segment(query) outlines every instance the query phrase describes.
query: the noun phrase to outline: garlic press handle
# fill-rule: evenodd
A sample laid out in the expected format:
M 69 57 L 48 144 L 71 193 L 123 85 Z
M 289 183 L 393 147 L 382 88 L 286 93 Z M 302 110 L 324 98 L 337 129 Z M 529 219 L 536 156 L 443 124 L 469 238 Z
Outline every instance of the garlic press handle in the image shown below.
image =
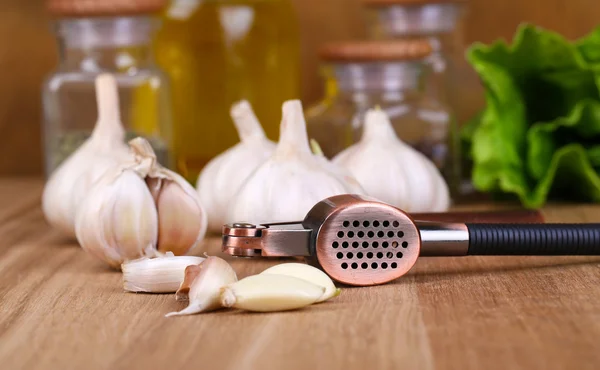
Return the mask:
M 273 223 L 236 223 L 223 226 L 222 241 L 222 249 L 224 253 L 234 256 L 243 257 L 295 257 L 310 256 L 309 249 L 310 238 L 312 230 L 304 228 L 301 221 L 295 222 Z

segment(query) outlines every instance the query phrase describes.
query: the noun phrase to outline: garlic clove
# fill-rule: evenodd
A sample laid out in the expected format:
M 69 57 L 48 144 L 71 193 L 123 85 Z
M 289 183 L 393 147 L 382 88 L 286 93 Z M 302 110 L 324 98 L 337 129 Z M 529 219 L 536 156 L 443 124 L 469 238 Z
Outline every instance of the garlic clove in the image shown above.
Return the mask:
M 250 311 L 263 312 L 281 311 L 297 309 L 307 306 L 318 301 L 323 295 L 326 289 L 323 287 L 293 276 L 265 274 L 260 274 L 247 277 L 222 289 L 221 294 L 221 302 L 223 306 L 236 308 Z
M 302 111 L 302 104 L 298 101 L 286 101 L 283 106 L 283 115 L 280 140 L 274 153 L 270 158 L 253 172 L 235 196 L 230 204 L 229 211 L 225 222 L 234 222 L 242 220 L 252 220 L 257 222 L 268 221 L 287 221 L 291 219 L 303 219 L 307 212 L 318 202 L 330 196 L 348 193 L 357 193 L 357 189 L 349 184 L 338 172 L 332 170 L 330 165 L 323 165 L 328 161 L 323 157 L 319 157 L 312 154 L 310 149 L 306 131 L 306 124 Z
M 186 268 L 191 265 L 198 265 L 206 259 L 201 257 L 191 256 L 164 256 L 166 257 L 148 258 L 144 258 L 128 261 L 121 265 L 121 269 L 123 273 L 123 282 L 124 290 L 132 292 L 159 293 L 172 293 L 177 292 L 184 280 Z
M 95 182 L 108 170 L 129 157 L 129 151 L 124 142 L 125 132 L 119 116 L 119 107 L 117 85 L 113 76 L 109 74 L 101 74 L 95 81 L 96 88 L 98 111 L 98 119 L 90 138 L 85 142 L 62 163 L 52 174 L 45 185 L 42 197 L 42 209 L 48 223 L 66 235 L 75 237 L 75 226 L 76 210 L 82 202 L 91 186 Z
M 155 247 L 158 237 L 158 217 L 152 196 L 139 172 L 128 167 L 118 167 L 112 171 L 105 173 L 92 188 L 77 212 L 76 223 L 76 236 L 82 248 L 114 267 L 119 268 L 123 262 L 141 257 L 152 257 L 156 255 Z
M 446 211 L 450 204 L 450 196 L 448 186 L 435 165 L 424 155 L 403 142 L 397 137 L 385 112 L 379 109 L 367 111 L 362 137 L 360 141 L 334 157 L 333 162 L 345 168 L 362 186 L 368 195 L 409 212 L 439 212 Z
M 237 275 L 231 266 L 224 260 L 218 257 L 211 256 L 198 266 L 190 266 L 186 268 L 185 279 L 178 294 L 179 299 L 185 295 L 185 291 L 189 285 L 188 293 L 189 305 L 181 311 L 168 313 L 166 317 L 194 314 L 202 312 L 207 312 L 221 308 L 220 296 L 220 292 L 222 288 L 237 281 Z
M 315 302 L 322 302 L 331 298 L 337 296 L 341 293 L 341 290 L 337 288 L 327 274 L 317 268 L 306 264 L 298 263 L 282 263 L 274 266 L 263 271 L 261 274 L 283 275 L 290 276 L 302 279 L 324 288 L 325 290 L 324 294 Z
M 263 163 L 271 156 L 275 148 L 275 144 L 266 137 L 263 130 L 250 105 L 247 101 L 243 100 L 233 105 L 230 113 L 240 138 L 240 142 L 217 156 L 208 163 L 201 172 L 196 183 L 196 188 L 200 196 L 201 202 L 210 216 L 208 220 L 208 229 L 212 232 L 221 232 L 222 227 L 226 222 L 226 212 L 230 201 L 249 176 Z
M 172 181 L 165 181 L 157 201 L 157 205 L 159 221 L 159 229 L 158 250 L 162 252 L 171 251 L 176 255 L 184 255 L 191 249 L 196 246 L 203 235 L 203 225 L 206 225 L 206 220 L 202 217 L 204 216 L 197 202 L 186 194 L 182 188 L 176 183 Z
M 196 191 L 185 179 L 176 173 L 165 168 L 156 162 L 156 157 L 149 143 L 144 138 L 134 138 L 129 143 L 138 161 L 149 164 L 150 168 L 146 177 L 146 183 L 155 201 L 158 214 L 158 239 L 157 248 L 159 252 L 172 252 L 176 255 L 185 255 L 198 245 L 205 235 L 207 227 L 207 216 Z

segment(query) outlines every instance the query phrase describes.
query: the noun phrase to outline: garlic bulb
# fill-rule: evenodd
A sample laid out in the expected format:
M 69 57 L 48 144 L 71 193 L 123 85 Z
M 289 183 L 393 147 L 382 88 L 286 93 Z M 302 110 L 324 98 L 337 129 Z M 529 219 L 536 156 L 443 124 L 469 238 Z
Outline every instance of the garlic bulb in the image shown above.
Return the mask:
M 320 146 L 316 140 L 312 139 L 310 141 L 310 146 L 312 151 L 315 155 L 322 163 L 324 167 L 341 178 L 345 181 L 348 187 L 348 193 L 355 194 L 365 194 L 364 190 L 359 183 L 345 168 L 333 163 L 326 158 Z
M 283 275 L 260 274 L 247 277 L 239 281 L 229 285 L 221 290 L 221 302 L 224 307 L 232 307 L 240 309 L 258 312 L 267 312 L 291 310 L 301 308 L 317 302 L 324 294 L 326 288 L 296 277 Z
M 221 308 L 220 293 L 222 288 L 237 281 L 237 275 L 230 265 L 223 259 L 216 257 L 209 257 L 198 266 L 187 266 L 185 273 L 185 278 L 180 288 L 177 293 L 178 300 L 182 300 L 183 297 L 187 296 L 189 303 L 186 308 L 178 312 L 172 312 L 166 315 L 166 317 L 182 315 L 187 315 L 215 310 Z
M 247 101 L 242 101 L 233 105 L 230 113 L 240 137 L 240 142 L 216 157 L 208 163 L 199 175 L 196 186 L 202 203 L 210 216 L 208 220 L 208 230 L 214 232 L 220 232 L 225 221 L 227 208 L 230 200 L 235 194 L 253 171 L 270 157 L 275 148 L 275 144 L 266 137 L 263 130 L 250 105 Z
M 261 274 L 283 275 L 296 277 L 305 280 L 326 289 L 322 297 L 317 300 L 317 302 L 322 302 L 340 294 L 341 290 L 337 288 L 327 274 L 317 268 L 303 263 L 285 263 L 276 265 L 261 272 Z
M 379 109 L 367 111 L 362 137 L 360 141 L 337 155 L 332 161 L 346 168 L 358 181 L 366 191 L 368 195 L 409 212 L 440 212 L 445 211 L 449 208 L 450 202 L 449 190 L 447 185 L 436 166 L 424 155 L 403 142 L 397 137 L 385 112 Z
M 177 174 L 160 166 L 150 145 L 145 139 L 137 138 L 129 142 L 134 155 L 131 161 L 125 162 L 104 173 L 92 187 L 78 210 L 75 224 L 76 236 L 82 248 L 114 267 L 119 267 L 123 262 L 142 257 L 153 257 L 160 252 L 172 252 L 176 255 L 186 254 L 202 240 L 206 231 L 206 214 L 193 187 Z
M 123 273 L 123 282 L 124 290 L 132 292 L 161 293 L 174 293 L 177 291 L 184 280 L 186 267 L 193 265 L 197 265 L 203 262 L 206 258 L 194 256 L 175 256 L 171 253 L 162 257 L 154 258 L 142 258 L 126 262 L 122 264 L 121 269 Z
M 128 149 L 124 142 L 125 132 L 120 119 L 117 84 L 113 76 L 109 74 L 101 74 L 95 80 L 98 111 L 98 119 L 90 138 L 85 142 L 73 153 L 53 172 L 45 186 L 42 198 L 42 207 L 46 220 L 54 227 L 60 230 L 65 234 L 74 237 L 76 232 L 74 226 L 76 212 L 90 186 L 107 170 L 128 157 Z
M 311 153 L 307 136 L 305 122 L 300 101 L 286 101 L 283 105 L 283 115 L 280 132 L 280 139 L 275 151 L 269 159 L 254 171 L 230 203 L 230 209 L 226 221 L 231 222 L 250 220 L 254 222 L 269 221 L 285 221 L 303 219 L 308 211 L 318 202 L 330 196 L 347 193 L 364 193 L 353 186 L 337 171 L 332 171 L 331 165 L 321 156 L 316 156 Z

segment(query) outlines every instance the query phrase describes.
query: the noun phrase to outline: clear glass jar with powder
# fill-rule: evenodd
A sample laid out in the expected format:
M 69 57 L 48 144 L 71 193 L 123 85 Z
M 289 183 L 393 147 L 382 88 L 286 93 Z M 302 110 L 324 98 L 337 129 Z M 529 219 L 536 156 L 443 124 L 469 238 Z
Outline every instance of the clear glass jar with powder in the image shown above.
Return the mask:
M 99 74 L 109 72 L 115 76 L 119 90 L 121 117 L 129 139 L 139 135 L 147 138 L 156 152 L 160 162 L 172 168 L 170 155 L 171 149 L 171 122 L 169 88 L 167 78 L 155 65 L 151 47 L 152 36 L 159 25 L 153 15 L 163 7 L 163 1 L 149 0 L 132 2 L 125 0 L 87 1 L 67 0 L 51 0 L 48 4 L 50 13 L 55 17 L 54 28 L 57 35 L 59 51 L 59 60 L 57 68 L 45 81 L 43 88 L 45 163 L 46 176 L 48 175 L 89 137 L 97 119 L 95 79 Z

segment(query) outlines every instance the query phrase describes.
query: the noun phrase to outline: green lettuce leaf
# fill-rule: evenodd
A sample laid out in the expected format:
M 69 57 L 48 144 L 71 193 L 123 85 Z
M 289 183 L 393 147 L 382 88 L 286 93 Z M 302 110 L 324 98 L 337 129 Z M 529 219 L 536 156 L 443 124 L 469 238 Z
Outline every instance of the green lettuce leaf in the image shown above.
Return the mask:
M 490 45 L 475 44 L 467 51 L 467 58 L 480 77 L 486 92 L 486 106 L 479 119 L 475 119 L 463 129 L 462 142 L 470 145 L 470 154 L 473 164 L 472 180 L 475 187 L 481 191 L 516 195 L 525 206 L 534 208 L 543 205 L 550 193 L 558 197 L 568 196 L 572 198 L 594 200 L 600 199 L 598 184 L 597 162 L 590 159 L 590 154 L 598 154 L 597 149 L 590 151 L 594 141 L 600 142 L 600 109 L 598 85 L 600 73 L 600 28 L 585 38 L 575 43 L 571 43 L 558 34 L 530 25 L 524 25 L 519 28 L 511 45 L 499 41 Z

